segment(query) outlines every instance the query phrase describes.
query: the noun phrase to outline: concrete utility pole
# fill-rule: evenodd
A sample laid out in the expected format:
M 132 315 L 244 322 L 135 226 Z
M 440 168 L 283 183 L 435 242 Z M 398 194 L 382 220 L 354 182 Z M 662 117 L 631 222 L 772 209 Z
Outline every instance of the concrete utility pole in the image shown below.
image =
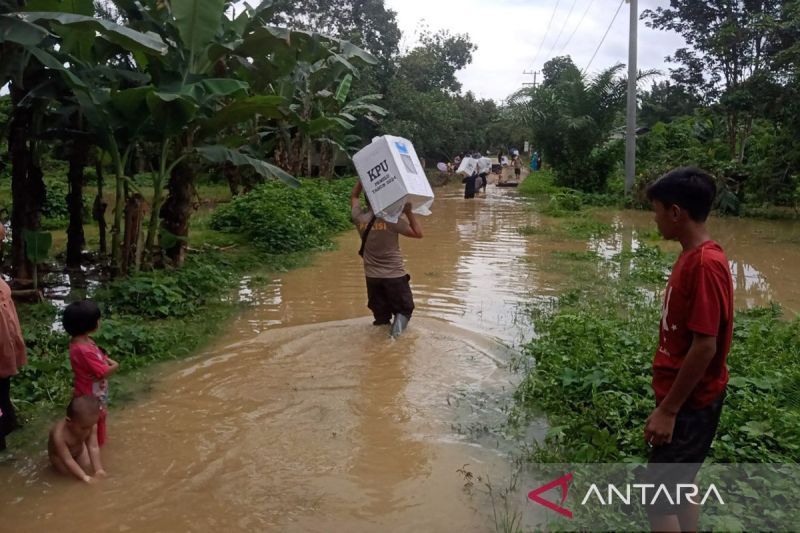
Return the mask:
M 531 86 L 531 85 L 535 88 L 536 88 L 538 71 L 532 71 L 534 72 L 528 71 L 523 71 L 524 76 L 525 75 L 533 75 L 533 83 L 523 83 L 523 86 Z
M 638 73 L 637 62 L 638 16 L 638 0 L 627 0 L 630 4 L 629 56 L 628 65 L 628 83 L 626 145 L 625 174 L 625 191 L 628 195 L 633 187 L 635 179 L 636 149 L 636 124 L 637 102 L 637 77 Z

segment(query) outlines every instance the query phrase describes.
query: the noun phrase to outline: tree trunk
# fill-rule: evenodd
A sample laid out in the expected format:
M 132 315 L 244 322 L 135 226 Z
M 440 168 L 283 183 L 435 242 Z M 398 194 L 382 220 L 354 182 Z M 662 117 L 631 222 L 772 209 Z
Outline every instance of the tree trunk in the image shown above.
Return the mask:
M 27 260 L 23 235 L 23 230 L 38 230 L 40 226 L 42 209 L 45 199 L 45 187 L 42 171 L 34 156 L 32 143 L 33 117 L 34 112 L 31 108 L 18 105 L 26 95 L 26 90 L 12 83 L 10 89 L 12 104 L 12 113 L 9 130 L 8 147 L 12 170 L 12 210 L 11 217 L 12 239 L 12 269 L 14 277 L 20 280 L 30 280 L 33 272 L 33 265 Z
M 223 173 L 227 180 L 232 197 L 238 196 L 240 191 L 241 179 L 240 171 L 238 167 L 229 162 L 226 162 L 223 167 Z
M 180 267 L 184 263 L 189 231 L 189 221 L 192 209 L 192 201 L 194 197 L 194 175 L 193 170 L 188 161 L 182 161 L 173 168 L 168 185 L 168 196 L 160 211 L 160 215 L 162 220 L 161 227 L 176 237 L 177 241 L 166 246 L 162 239 L 162 247 L 175 266 Z
M 321 143 L 319 149 L 319 169 L 320 177 L 324 177 L 330 179 L 334 177 L 335 169 L 335 162 L 337 154 L 337 147 L 328 143 Z
M 105 213 L 107 209 L 107 204 L 104 200 L 103 195 L 103 191 L 104 181 L 102 163 L 102 154 L 98 153 L 95 165 L 97 178 L 97 194 L 94 201 L 92 214 L 95 221 L 97 221 L 99 230 L 99 250 L 102 255 L 106 255 L 107 251 L 106 228 Z
M 111 232 L 112 236 L 111 249 L 111 271 L 112 279 L 127 269 L 127 265 L 123 265 L 126 261 L 123 255 L 122 244 L 124 236 L 123 222 L 124 222 L 125 209 L 129 186 L 125 176 L 130 163 L 130 156 L 134 145 L 128 145 L 123 153 L 119 152 L 119 147 L 114 139 L 110 152 L 115 173 L 115 197 L 114 222 Z
M 155 241 L 159 225 L 159 210 L 161 203 L 162 196 L 160 179 L 154 185 L 154 192 L 150 208 L 150 218 L 146 234 L 146 238 L 144 242 L 144 250 L 148 255 L 146 261 L 148 265 L 152 266 L 154 257 L 156 256 Z
M 306 177 L 312 177 L 313 173 L 312 165 L 313 143 L 310 139 L 307 142 L 307 170 Z
M 748 117 L 745 126 L 741 136 L 740 144 L 738 161 L 740 164 L 744 163 L 746 152 L 747 145 L 752 131 L 753 119 L 752 115 Z
M 69 169 L 68 173 L 69 191 L 67 198 L 67 203 L 69 211 L 69 224 L 67 230 L 67 249 L 66 264 L 68 268 L 80 268 L 83 248 L 85 244 L 83 212 L 83 192 L 84 168 L 87 163 L 89 147 L 88 142 L 81 136 L 76 136 L 72 143 L 69 159 Z
M 125 200 L 123 181 L 124 173 L 122 169 L 124 167 L 115 159 L 115 196 L 114 221 L 111 231 L 111 273 L 112 277 L 116 277 L 121 274 L 123 270 L 122 241 L 122 228 Z
M 727 130 L 730 156 L 730 160 L 733 161 L 737 159 L 737 152 L 736 148 L 737 142 L 738 118 L 738 114 L 735 112 L 731 113 L 728 113 L 727 122 L 728 132 Z
M 298 177 L 302 175 L 303 168 L 305 159 L 303 150 L 304 146 L 304 136 L 299 132 L 297 132 L 292 139 L 289 151 L 289 167 L 288 172 L 294 176 Z
M 125 211 L 125 229 L 123 243 L 123 258 L 121 267 L 123 275 L 127 275 L 129 271 L 129 267 L 132 262 L 135 266 L 134 270 L 137 271 L 141 263 L 141 255 L 140 236 L 145 210 L 145 202 L 144 197 L 137 193 L 129 197 L 126 202 Z

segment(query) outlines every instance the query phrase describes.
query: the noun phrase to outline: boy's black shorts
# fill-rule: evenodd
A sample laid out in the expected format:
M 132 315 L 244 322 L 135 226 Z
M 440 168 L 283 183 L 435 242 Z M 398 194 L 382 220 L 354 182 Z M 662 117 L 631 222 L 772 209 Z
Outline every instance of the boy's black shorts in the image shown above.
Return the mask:
M 676 494 L 675 484 L 692 484 L 699 470 L 709 453 L 719 422 L 725 395 L 724 390 L 718 398 L 705 408 L 697 410 L 683 409 L 677 415 L 671 443 L 652 448 L 644 477 L 644 482 L 656 485 L 664 484 L 672 495 Z M 649 510 L 663 514 L 676 514 L 678 505 L 669 505 L 669 502 L 662 498 Z

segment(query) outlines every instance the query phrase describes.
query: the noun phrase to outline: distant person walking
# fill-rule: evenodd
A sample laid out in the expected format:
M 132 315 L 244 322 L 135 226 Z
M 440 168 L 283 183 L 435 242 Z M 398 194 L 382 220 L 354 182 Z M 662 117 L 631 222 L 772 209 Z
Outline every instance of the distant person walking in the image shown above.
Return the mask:
M 477 161 L 477 168 L 478 180 L 476 184 L 476 191 L 481 190 L 485 191 L 488 181 L 488 175 L 491 170 L 491 160 L 487 157 L 482 157 L 480 153 L 475 153 L 474 157 Z
M 464 175 L 462 182 L 465 186 L 464 193 L 464 199 L 471 199 L 475 197 L 476 189 L 476 182 L 479 178 L 477 172 L 477 161 L 468 154 L 464 156 L 458 169 L 458 172 Z

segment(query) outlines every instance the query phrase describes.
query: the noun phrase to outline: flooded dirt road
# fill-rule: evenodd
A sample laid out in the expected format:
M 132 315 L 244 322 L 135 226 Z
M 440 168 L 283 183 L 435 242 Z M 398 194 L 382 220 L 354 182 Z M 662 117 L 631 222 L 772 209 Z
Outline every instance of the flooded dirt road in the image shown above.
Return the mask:
M 371 327 L 355 231 L 340 237 L 339 250 L 319 255 L 312 265 L 286 274 L 259 288 L 243 279 L 239 297 L 250 305 L 202 355 L 156 368 L 155 388 L 137 402 L 110 412 L 109 443 L 103 453 L 110 478 L 90 488 L 52 475 L 42 455 L 0 465 L 0 531 L 34 531 L 494 531 L 491 502 L 484 485 L 487 474 L 497 489 L 508 483 L 512 445 L 491 429 L 502 424 L 506 403 L 515 380 L 504 366 L 520 343 L 534 335 L 520 304 L 554 296 L 570 286 L 569 274 L 552 268 L 552 252 L 593 249 L 607 254 L 636 241 L 638 232 L 652 230 L 651 215 L 644 213 L 604 214 L 616 229 L 607 239 L 560 240 L 546 234 L 523 237 L 516 228 L 551 223 L 517 199 L 515 191 L 490 187 L 488 197 L 464 202 L 457 187 L 438 190 L 433 216 L 424 218 L 425 240 L 403 242 L 418 308 L 407 334 L 393 342 L 385 328 Z M 738 305 L 758 305 L 775 298 L 794 311 L 800 310 L 800 287 L 793 274 L 800 263 L 800 231 L 795 223 L 715 221 L 712 229 L 729 252 L 737 279 Z M 473 490 L 465 490 L 465 472 L 472 473 Z M 530 439 L 544 430 L 534 424 Z

